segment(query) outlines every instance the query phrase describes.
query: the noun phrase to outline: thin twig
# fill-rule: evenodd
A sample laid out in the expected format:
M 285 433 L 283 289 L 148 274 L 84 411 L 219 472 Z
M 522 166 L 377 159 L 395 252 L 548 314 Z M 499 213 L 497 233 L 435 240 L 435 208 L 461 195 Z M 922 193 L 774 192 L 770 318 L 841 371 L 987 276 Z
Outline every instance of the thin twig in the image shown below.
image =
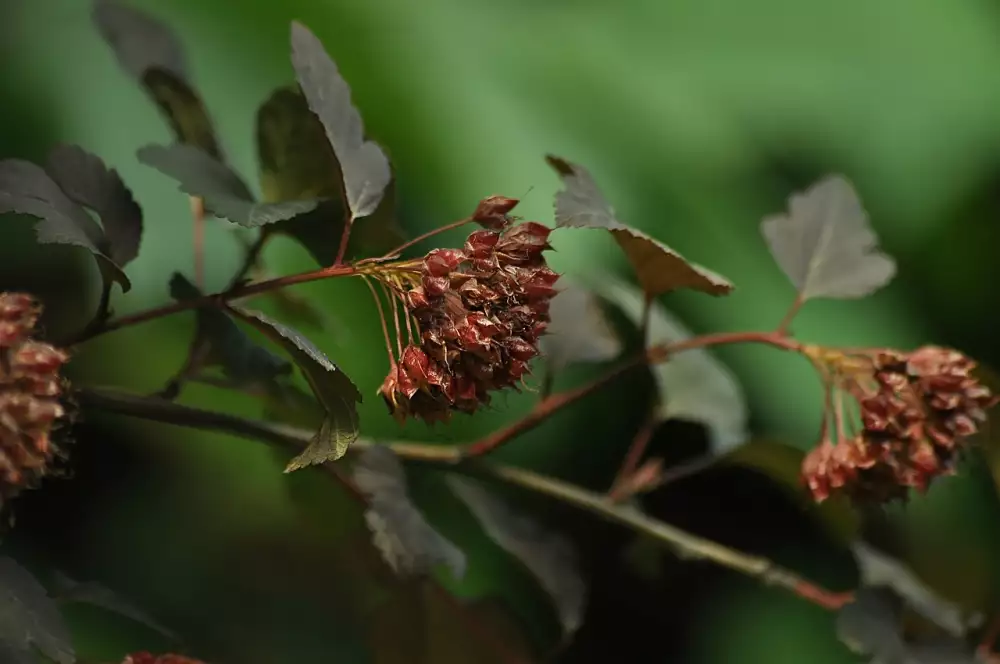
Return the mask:
M 609 491 L 609 495 L 613 500 L 617 500 L 620 489 L 635 471 L 641 460 L 656 429 L 658 423 L 655 413 L 651 412 L 646 418 L 633 439 Z
M 831 610 L 838 609 L 853 600 L 853 593 L 834 593 L 765 558 L 741 552 L 689 533 L 653 518 L 630 506 L 615 504 L 604 495 L 524 469 L 480 460 L 460 464 L 459 448 L 409 443 L 387 444 L 400 458 L 413 462 L 442 465 L 460 472 L 493 478 L 580 509 L 609 522 L 618 524 L 657 541 L 683 558 L 708 561 L 760 580 L 764 583 L 785 589 L 815 604 Z M 297 427 L 249 420 L 232 415 L 190 407 L 159 399 L 144 397 L 112 390 L 91 388 L 78 391 L 79 401 L 84 407 L 173 425 L 231 434 L 259 440 L 297 451 L 309 444 L 315 432 Z M 378 443 L 358 439 L 348 453 L 357 453 Z
M 254 242 L 247 246 L 242 263 L 230 281 L 226 290 L 231 290 L 239 286 L 242 281 L 252 272 L 257 265 L 263 250 L 270 236 L 265 232 L 260 232 Z
M 775 330 L 775 334 L 782 336 L 787 336 L 790 325 L 804 302 L 803 296 L 799 293 L 789 308 L 784 317 Z
M 633 369 L 666 361 L 676 353 L 711 346 L 738 343 L 760 343 L 774 346 L 784 350 L 801 351 L 801 344 L 770 332 L 741 332 L 712 334 L 693 337 L 682 341 L 651 346 L 644 353 L 587 384 L 577 388 L 551 395 L 538 402 L 526 416 L 506 427 L 462 448 L 463 458 L 473 458 L 488 454 L 515 437 L 537 426 L 557 411 L 594 392 Z
M 385 254 L 379 258 L 384 259 L 401 254 L 405 250 L 425 240 L 444 232 L 458 228 L 472 221 L 471 216 L 442 226 L 422 234 L 406 242 Z
M 193 220 L 193 244 L 194 260 L 195 282 L 199 289 L 204 289 L 205 279 L 205 211 L 203 198 L 195 197 L 190 197 L 190 203 Z
M 147 322 L 180 312 L 201 308 L 216 306 L 228 301 L 257 295 L 292 285 L 331 278 L 355 275 L 359 273 L 356 267 L 351 265 L 344 265 L 318 269 L 303 273 L 279 277 L 251 284 L 246 284 L 220 292 L 181 301 L 149 309 L 108 321 L 98 329 L 80 335 L 68 345 L 79 344 L 101 335 L 127 327 Z

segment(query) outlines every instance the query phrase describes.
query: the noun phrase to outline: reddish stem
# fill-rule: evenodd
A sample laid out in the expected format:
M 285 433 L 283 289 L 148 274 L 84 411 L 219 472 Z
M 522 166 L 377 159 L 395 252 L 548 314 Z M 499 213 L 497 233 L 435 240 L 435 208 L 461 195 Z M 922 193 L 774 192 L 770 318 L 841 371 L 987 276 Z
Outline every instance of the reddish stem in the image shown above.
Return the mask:
M 334 263 L 335 267 L 341 265 L 346 253 L 348 246 L 353 223 L 354 220 L 352 216 L 348 216 L 347 220 L 344 227 L 337 254 Z
M 771 332 L 734 332 L 703 335 L 677 342 L 652 346 L 645 353 L 614 369 L 590 383 L 577 388 L 549 396 L 537 403 L 534 409 L 523 418 L 463 448 L 460 454 L 461 458 L 473 458 L 488 454 L 510 440 L 535 427 L 557 411 L 581 399 L 635 368 L 666 361 L 673 353 L 711 346 L 738 343 L 762 343 L 786 350 L 801 352 L 801 344 Z
M 109 332 L 139 324 L 184 311 L 200 308 L 216 306 L 229 301 L 253 296 L 292 285 L 330 278 L 349 276 L 359 273 L 354 265 L 328 267 L 304 273 L 284 276 L 251 284 L 244 285 L 221 292 L 157 307 L 108 321 L 99 329 L 88 331 L 71 343 L 75 345 Z
M 618 497 L 622 486 L 635 471 L 649 443 L 656 428 L 657 422 L 655 416 L 651 413 L 635 436 L 629 448 L 609 491 L 609 496 L 613 499 Z
M 801 579 L 789 589 L 801 598 L 821 607 L 833 611 L 839 610 L 848 604 L 854 601 L 855 597 L 853 592 L 833 592 L 812 583 L 803 579 Z
M 779 336 L 787 336 L 791 323 L 804 303 L 801 293 L 799 293 L 789 308 L 784 317 L 775 330 L 775 334 Z
M 193 223 L 194 235 L 193 240 L 195 283 L 199 289 L 203 289 L 205 281 L 205 214 L 204 203 L 202 199 L 197 197 L 191 197 L 190 202 L 194 224 Z
M 471 216 L 442 226 L 422 234 L 406 242 L 394 249 L 388 252 L 377 260 L 384 260 L 400 254 L 405 250 L 425 240 L 444 232 L 458 228 L 472 221 Z
M 989 626 L 983 635 L 977 650 L 977 654 L 980 659 L 986 662 L 994 662 L 998 661 L 996 656 L 993 651 L 997 640 L 1000 638 L 1000 612 L 991 621 Z

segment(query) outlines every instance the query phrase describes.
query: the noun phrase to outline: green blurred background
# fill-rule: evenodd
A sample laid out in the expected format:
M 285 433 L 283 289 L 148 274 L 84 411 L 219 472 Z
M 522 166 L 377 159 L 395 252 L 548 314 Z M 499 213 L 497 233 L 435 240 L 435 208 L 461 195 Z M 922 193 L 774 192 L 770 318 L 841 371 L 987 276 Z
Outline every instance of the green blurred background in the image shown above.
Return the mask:
M 866 301 L 809 303 L 794 328 L 806 340 L 832 344 L 912 347 L 927 342 L 955 345 L 989 365 L 1000 365 L 995 337 L 1000 244 L 1000 3 L 984 0 L 756 0 L 540 0 L 335 0 L 136 0 L 133 4 L 170 23 L 184 42 L 194 76 L 233 165 L 255 180 L 254 116 L 273 88 L 294 80 L 288 58 L 288 23 L 299 18 L 320 37 L 348 80 L 369 132 L 386 146 L 396 167 L 403 224 L 414 235 L 467 214 L 479 199 L 494 192 L 522 198 L 518 213 L 549 224 L 557 180 L 542 159 L 551 152 L 588 166 L 624 219 L 733 280 L 738 289 L 727 299 L 676 293 L 663 302 L 697 331 L 763 329 L 776 325 L 794 294 L 759 237 L 760 217 L 784 210 L 786 196 L 831 170 L 848 174 L 860 191 L 884 246 L 899 262 L 899 276 L 888 288 Z M 187 650 L 222 663 L 426 661 L 372 647 L 373 641 L 407 643 L 406 630 L 461 631 L 429 621 L 426 610 L 395 604 L 395 619 L 377 617 L 370 599 L 394 585 L 370 554 L 357 508 L 318 471 L 282 475 L 285 458 L 253 441 L 95 416 L 84 424 L 71 462 L 75 477 L 24 498 L 11 544 L 42 569 L 59 569 L 102 582 L 134 600 L 183 635 Z M 135 289 L 113 303 L 119 314 L 165 303 L 171 271 L 193 272 L 190 207 L 173 183 L 135 160 L 137 147 L 172 139 L 156 109 L 117 64 L 90 21 L 90 3 L 79 0 L 4 0 L 2 20 L 0 156 L 37 159 L 56 142 L 78 143 L 119 169 L 147 212 L 142 255 L 128 269 Z M 514 495 L 528 509 L 546 509 L 580 542 L 592 595 L 585 626 L 553 661 L 854 662 L 836 639 L 829 614 L 723 571 L 661 557 L 640 566 L 628 534 Z M 727 466 L 651 495 L 646 507 L 658 517 L 745 549 L 766 553 L 836 588 L 854 583 L 854 570 L 842 544 L 784 483 L 746 469 Z M 961 478 L 946 481 L 898 517 L 932 540 L 909 550 L 955 594 L 991 598 L 1000 572 L 1000 512 L 989 467 L 973 462 Z M 433 431 L 413 424 L 400 431 L 374 395 L 386 368 L 373 305 L 358 283 L 301 286 L 334 320 L 326 330 L 305 329 L 355 381 L 367 398 L 361 409 L 364 436 L 450 442 L 468 441 L 524 414 L 536 397 L 529 394 L 500 399 L 493 411 Z M 606 487 L 639 422 L 649 382 L 639 376 L 623 387 L 592 398 L 506 447 L 498 456 L 599 489 Z M 470 551 L 472 567 L 464 584 L 441 581 L 462 597 L 501 598 L 537 647 L 553 648 L 558 628 L 543 596 L 523 570 L 487 541 L 442 489 L 439 476 L 427 471 L 415 477 L 414 494 L 440 529 Z M 718 353 L 742 379 L 759 437 L 808 450 L 818 430 L 820 390 L 807 365 L 767 349 L 725 348 Z M 96 304 L 98 282 L 88 258 L 71 249 L 35 248 L 28 222 L 10 219 L 0 251 L 0 286 L 32 289 L 48 299 L 53 333 L 79 326 Z M 147 391 L 159 388 L 183 359 L 194 320 L 183 315 L 101 338 L 74 362 L 74 379 Z M 130 649 L 177 647 L 149 631 L 94 609 L 71 614 L 81 653 L 93 661 L 114 660 Z M 569 274 L 625 267 L 608 237 L 578 232 L 555 237 L 554 267 Z M 224 222 L 211 222 L 207 236 L 208 288 L 221 289 L 240 261 L 239 245 Z M 703 432 L 678 422 L 658 431 L 653 450 L 674 462 L 699 452 Z M 181 401 L 259 417 L 253 401 L 197 385 Z M 266 250 L 271 269 L 294 272 L 311 266 L 304 250 L 280 239 Z M 596 374 L 587 368 L 560 377 L 563 388 Z M 460 230 L 441 241 L 460 243 Z

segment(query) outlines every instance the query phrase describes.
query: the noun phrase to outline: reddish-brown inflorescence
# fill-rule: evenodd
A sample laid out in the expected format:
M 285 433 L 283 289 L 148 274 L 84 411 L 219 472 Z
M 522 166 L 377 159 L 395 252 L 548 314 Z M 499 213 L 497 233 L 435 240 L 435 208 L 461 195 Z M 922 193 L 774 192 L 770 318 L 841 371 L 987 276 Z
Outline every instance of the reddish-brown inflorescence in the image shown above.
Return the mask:
M 0 504 L 5 502 L 46 474 L 57 451 L 52 439 L 53 425 L 66 414 L 60 401 L 63 391 L 63 383 L 59 371 L 68 358 L 67 353 L 50 345 L 31 339 L 42 307 L 32 296 L 20 293 L 0 293 Z
M 528 361 L 538 354 L 538 340 L 548 324 L 550 299 L 555 295 L 558 275 L 547 267 L 543 252 L 549 249 L 549 228 L 534 222 L 515 223 L 507 214 L 518 201 L 495 196 L 482 200 L 473 218 L 491 230 L 477 230 L 469 235 L 463 249 L 436 249 L 427 254 L 419 265 L 419 279 L 389 281 L 418 330 L 391 369 L 379 391 L 395 417 L 402 420 L 411 415 L 429 422 L 447 421 L 454 411 L 472 413 L 490 401 L 490 391 L 517 386 L 528 371 Z
M 842 422 L 834 427 L 836 443 L 827 438 L 804 459 L 803 478 L 817 501 L 822 501 L 835 492 L 841 492 L 859 502 L 884 502 L 894 499 L 905 499 L 908 488 L 924 491 L 935 477 L 952 473 L 965 441 L 977 431 L 979 422 L 985 421 L 987 409 L 999 400 L 971 374 L 976 364 L 960 352 L 935 346 L 924 346 L 908 354 L 892 351 L 875 351 L 848 371 L 834 372 L 834 381 L 858 403 L 862 430 L 855 435 L 845 434 Z
M 205 664 L 199 660 L 173 654 L 153 655 L 147 652 L 138 652 L 127 656 L 121 664 Z

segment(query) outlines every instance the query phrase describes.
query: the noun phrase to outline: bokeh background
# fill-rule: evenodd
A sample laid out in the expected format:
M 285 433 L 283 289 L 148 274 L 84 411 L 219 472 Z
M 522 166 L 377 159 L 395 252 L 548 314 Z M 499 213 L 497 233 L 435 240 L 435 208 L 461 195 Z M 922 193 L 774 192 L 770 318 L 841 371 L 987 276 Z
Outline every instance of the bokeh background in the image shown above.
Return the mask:
M 231 162 L 255 180 L 255 110 L 274 88 L 294 80 L 287 53 L 289 22 L 299 18 L 321 38 L 350 84 L 369 132 L 387 147 L 396 168 L 403 225 L 414 235 L 464 215 L 486 194 L 520 197 L 519 214 L 550 224 L 557 179 L 542 158 L 551 152 L 588 166 L 624 219 L 733 280 L 738 289 L 726 299 L 683 293 L 663 299 L 695 331 L 766 329 L 778 322 L 794 294 L 759 236 L 759 219 L 784 209 L 787 196 L 828 172 L 843 172 L 857 185 L 885 249 L 899 260 L 899 275 L 889 287 L 864 302 L 810 302 L 794 325 L 798 336 L 819 343 L 910 347 L 929 342 L 957 346 L 989 365 L 1000 365 L 995 336 L 1000 240 L 1000 4 L 986 0 L 755 0 L 545 0 L 283 0 L 133 0 L 177 30 Z M 82 424 L 69 478 L 23 499 L 8 544 L 40 573 L 56 569 L 101 582 L 134 600 L 182 635 L 188 651 L 224 663 L 476 661 L 461 653 L 421 659 L 411 647 L 414 630 L 458 640 L 460 629 L 420 605 L 397 603 L 383 616 L 369 607 L 393 583 L 372 557 L 357 507 L 319 471 L 282 475 L 285 458 L 254 441 L 95 415 Z M 128 269 L 135 289 L 113 301 L 119 314 L 165 303 L 171 272 L 193 273 L 190 209 L 172 182 L 136 161 L 137 147 L 173 140 L 163 119 L 101 41 L 84 0 L 3 0 L 0 63 L 0 156 L 38 159 L 56 142 L 79 143 L 117 168 L 143 205 L 147 218 L 142 254 Z M 550 517 L 579 542 L 592 594 L 584 628 L 550 661 L 856 662 L 836 640 L 831 614 L 727 572 L 675 559 L 617 529 L 514 493 L 517 504 Z M 854 521 L 805 507 L 787 458 L 761 452 L 663 489 L 645 501 L 657 517 L 802 570 L 833 588 L 849 588 L 857 574 L 843 545 Z M 893 516 L 907 533 L 898 550 L 948 594 L 989 611 L 1000 570 L 1000 512 L 988 454 Z M 536 397 L 530 393 L 501 399 L 491 411 L 436 430 L 396 426 L 374 394 L 386 369 L 374 308 L 360 284 L 322 283 L 299 287 L 329 315 L 329 325 L 305 330 L 362 388 L 364 436 L 454 443 L 472 440 L 527 412 Z M 607 486 L 639 423 L 650 380 L 638 376 L 569 410 L 503 449 L 497 456 L 598 489 Z M 465 582 L 441 581 L 460 596 L 500 602 L 529 640 L 548 653 L 559 644 L 556 618 L 526 572 L 484 537 L 430 471 L 415 476 L 414 495 L 440 529 L 470 552 L 472 566 Z M 741 378 L 759 440 L 809 450 L 818 429 L 820 390 L 807 365 L 773 350 L 735 347 L 717 352 Z M 34 247 L 28 220 L 4 218 L 0 286 L 32 289 L 48 299 L 53 333 L 76 328 L 97 303 L 98 283 L 89 258 L 71 249 Z M 74 379 L 150 392 L 161 386 L 184 356 L 194 319 L 181 315 L 102 338 L 79 353 Z M 128 650 L 176 648 L 156 633 L 97 609 L 71 611 L 72 627 L 87 661 L 114 661 Z M 627 269 L 607 237 L 583 232 L 556 236 L 554 267 L 569 274 Z M 221 289 L 240 261 L 239 244 L 224 222 L 211 222 L 207 238 L 208 287 Z M 697 426 L 670 422 L 657 432 L 652 451 L 675 463 L 701 452 L 705 435 Z M 192 386 L 181 402 L 260 416 L 254 402 L 209 387 Z M 275 272 L 309 269 L 309 256 L 291 241 L 277 240 L 266 251 Z M 579 383 L 600 370 L 588 367 L 559 377 L 559 388 Z

